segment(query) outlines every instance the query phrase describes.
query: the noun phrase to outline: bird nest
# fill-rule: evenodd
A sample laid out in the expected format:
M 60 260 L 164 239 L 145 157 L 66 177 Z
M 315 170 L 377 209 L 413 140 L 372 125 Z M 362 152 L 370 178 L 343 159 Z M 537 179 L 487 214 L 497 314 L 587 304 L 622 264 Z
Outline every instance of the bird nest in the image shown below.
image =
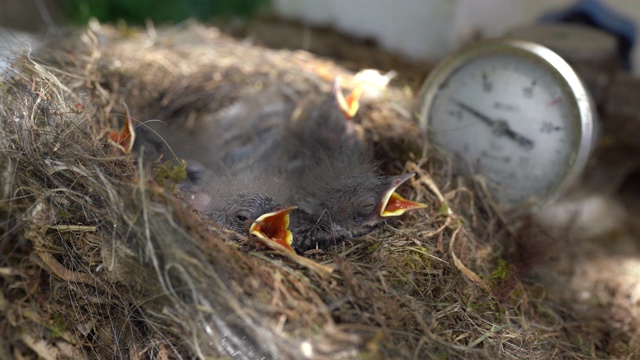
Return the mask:
M 480 189 L 463 186 L 463 179 L 452 174 L 450 161 L 425 144 L 412 109 L 412 92 L 398 85 L 390 86 L 378 100 L 365 104 L 357 117 L 385 172 L 413 171 L 418 174 L 399 189 L 405 197 L 428 204 L 429 208 L 404 215 L 364 237 L 306 255 L 305 260 L 254 247 L 209 224 L 185 203 L 173 185 L 181 179 L 180 168 L 149 164 L 109 142 L 108 133 L 125 125 L 127 111 L 142 124 L 149 121 L 182 121 L 187 126 L 197 126 L 207 111 L 224 106 L 248 89 L 258 89 L 278 82 L 296 95 L 326 92 L 337 73 L 349 81 L 351 74 L 333 62 L 301 51 L 276 51 L 252 46 L 226 37 L 216 29 L 193 24 L 164 29 L 119 29 L 93 24 L 82 32 L 73 32 L 13 61 L 14 65 L 3 75 L 0 105 L 1 189 L 0 216 L 0 327 L 5 335 L 0 341 L 0 358 L 225 358 L 253 359 L 524 358 L 570 357 L 581 351 L 540 288 L 520 282 L 522 271 L 504 261 L 505 247 L 524 235 L 509 231 Z

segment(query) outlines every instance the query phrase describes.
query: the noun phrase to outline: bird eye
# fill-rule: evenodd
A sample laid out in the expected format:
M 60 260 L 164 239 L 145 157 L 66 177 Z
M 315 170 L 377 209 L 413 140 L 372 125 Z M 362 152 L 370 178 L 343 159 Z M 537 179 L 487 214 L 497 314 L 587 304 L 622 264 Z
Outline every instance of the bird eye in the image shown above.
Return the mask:
M 242 211 L 240 211 L 235 214 L 236 221 L 237 219 L 240 222 L 244 222 L 248 220 L 248 216 Z
M 363 202 L 360 207 L 359 209 L 359 213 L 363 216 L 368 216 L 372 214 L 375 210 L 377 204 L 374 199 L 367 199 L 367 201 Z

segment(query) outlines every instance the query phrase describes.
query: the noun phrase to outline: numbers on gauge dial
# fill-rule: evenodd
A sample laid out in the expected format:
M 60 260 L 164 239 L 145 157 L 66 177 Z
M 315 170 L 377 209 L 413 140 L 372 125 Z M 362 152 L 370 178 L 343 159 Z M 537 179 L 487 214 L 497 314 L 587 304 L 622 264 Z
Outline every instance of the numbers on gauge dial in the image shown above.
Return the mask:
M 448 77 L 435 99 L 430 112 L 430 129 L 432 136 L 439 145 L 463 158 L 473 171 L 484 176 L 491 188 L 501 188 L 496 193 L 504 198 L 498 199 L 509 203 L 516 203 L 524 200 L 532 194 L 542 194 L 561 180 L 572 157 L 573 126 L 571 122 L 572 114 L 567 101 L 555 77 L 536 62 L 499 55 L 494 55 L 475 60 Z

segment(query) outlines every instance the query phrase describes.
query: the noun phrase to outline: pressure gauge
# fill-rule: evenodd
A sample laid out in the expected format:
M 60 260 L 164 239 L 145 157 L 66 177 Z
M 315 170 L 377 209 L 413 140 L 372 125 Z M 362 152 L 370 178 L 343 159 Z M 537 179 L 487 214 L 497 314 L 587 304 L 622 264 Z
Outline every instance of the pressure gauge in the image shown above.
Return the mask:
M 583 170 L 593 147 L 597 132 L 595 110 L 584 86 L 572 68 L 558 55 L 544 46 L 530 42 L 506 39 L 495 39 L 475 43 L 453 54 L 435 68 L 424 84 L 420 94 L 420 112 L 422 129 L 435 145 L 454 155 L 462 169 L 485 179 L 488 188 L 499 206 L 506 211 L 529 209 L 557 197 L 572 185 Z

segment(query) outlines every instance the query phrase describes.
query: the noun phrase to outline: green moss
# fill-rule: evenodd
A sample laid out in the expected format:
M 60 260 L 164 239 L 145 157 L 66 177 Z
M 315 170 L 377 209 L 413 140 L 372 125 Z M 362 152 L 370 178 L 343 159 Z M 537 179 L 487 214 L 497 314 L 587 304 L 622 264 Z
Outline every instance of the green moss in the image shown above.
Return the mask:
M 440 206 L 440 207 L 438 211 L 438 215 L 444 216 L 448 216 L 449 214 L 450 209 L 448 205 L 444 203 Z
M 505 281 L 509 276 L 509 265 L 503 260 L 498 260 L 498 267 L 492 272 L 491 277 L 491 282 L 494 283 Z
M 443 353 L 442 351 L 432 355 L 435 360 L 443 360 L 450 359 L 450 355 L 449 353 L 445 351 Z
M 60 218 L 64 220 L 68 220 L 71 219 L 71 215 L 65 208 L 59 207 L 58 210 L 59 210 L 58 214 Z
M 368 254 L 372 254 L 374 252 L 380 247 L 381 243 L 382 242 L 378 242 L 380 241 L 373 243 L 372 245 L 368 247 L 367 252 L 368 250 Z
M 58 313 L 53 314 L 53 319 L 52 323 L 45 327 L 51 332 L 51 333 L 54 338 L 57 338 L 62 337 L 62 334 L 67 331 L 66 327 L 64 323 L 62 315 Z
M 176 164 L 170 161 L 165 162 L 159 165 L 156 169 L 155 181 L 161 186 L 168 186 L 170 191 L 174 191 L 176 184 L 177 184 L 185 180 L 187 176 L 187 165 L 185 160 L 181 160 L 181 164 Z
M 407 256 L 408 260 L 415 270 L 418 263 L 421 268 L 427 267 L 425 268 L 431 268 L 431 263 L 429 257 L 429 251 L 427 248 L 420 246 L 416 246 L 412 247 L 407 248 L 413 251 L 413 255 Z
M 512 306 L 516 306 L 521 300 L 521 299 L 524 295 L 523 290 L 519 287 L 517 287 L 513 289 L 510 294 L 511 298 L 511 304 Z
M 576 343 L 575 345 L 579 348 L 583 355 L 590 357 L 594 355 L 590 349 L 589 350 L 588 346 L 581 335 L 579 333 L 577 336 Z M 617 345 L 619 344 L 623 344 L 625 343 L 619 342 L 618 341 Z M 630 352 L 624 351 L 622 352 L 624 353 L 628 353 Z M 626 344 L 622 346 L 625 347 Z M 625 350 L 629 350 L 631 349 L 627 349 Z

